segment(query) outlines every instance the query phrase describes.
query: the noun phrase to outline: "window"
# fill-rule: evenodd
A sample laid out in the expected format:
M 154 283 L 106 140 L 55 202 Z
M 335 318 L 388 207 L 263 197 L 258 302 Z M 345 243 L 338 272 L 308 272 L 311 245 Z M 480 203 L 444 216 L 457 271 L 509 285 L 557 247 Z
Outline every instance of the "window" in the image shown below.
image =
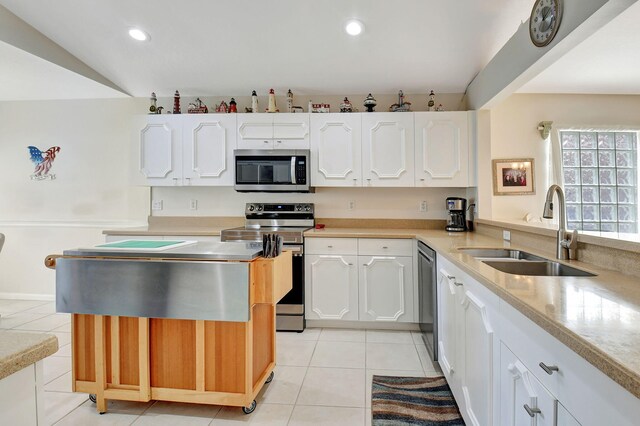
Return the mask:
M 577 230 L 628 233 L 638 233 L 638 136 L 635 132 L 560 131 L 560 140 L 562 159 L 562 177 L 565 190 L 568 228 Z

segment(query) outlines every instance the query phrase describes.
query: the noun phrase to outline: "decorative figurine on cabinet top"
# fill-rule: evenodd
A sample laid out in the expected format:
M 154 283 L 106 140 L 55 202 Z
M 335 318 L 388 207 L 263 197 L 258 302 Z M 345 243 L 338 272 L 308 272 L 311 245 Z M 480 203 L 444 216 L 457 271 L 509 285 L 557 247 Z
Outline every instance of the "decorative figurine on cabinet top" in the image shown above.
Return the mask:
M 229 113 L 237 113 L 237 104 L 234 98 L 232 97 L 229 104 Z
M 411 103 L 409 102 L 405 102 L 404 99 L 404 95 L 402 90 L 400 90 L 398 94 L 398 103 L 390 105 L 389 111 L 394 112 L 405 112 L 410 111 Z
M 438 107 L 436 107 L 435 111 L 441 112 L 445 111 L 445 110 L 442 104 L 439 104 Z
M 354 111 L 352 103 L 349 101 L 347 97 L 345 97 L 343 101 L 340 105 L 340 112 L 343 113 L 349 113 Z
M 365 97 L 364 104 L 365 108 L 366 106 L 367 112 L 374 112 L 374 108 L 377 104 L 376 100 L 375 99 L 370 92 L 366 98 Z
M 199 99 L 201 98 L 196 98 L 195 102 L 193 103 L 189 103 L 187 112 L 190 114 L 197 114 L 208 113 L 208 107 Z
M 330 111 L 330 104 L 320 103 L 313 103 L 312 105 L 311 103 L 311 108 L 310 112 L 317 113 L 329 113 Z
M 289 113 L 293 112 L 293 94 L 291 90 L 289 89 L 287 93 L 287 112 Z
M 155 92 L 153 92 L 151 93 L 150 102 L 149 113 L 152 114 L 157 114 L 157 98 Z
M 269 113 L 274 113 L 279 112 L 279 111 L 276 106 L 276 101 L 275 96 L 274 89 L 270 89 L 269 94 L 268 103 L 268 107 L 265 111 Z
M 180 103 L 180 95 L 178 90 L 176 90 L 174 97 L 174 101 L 173 114 L 181 114 Z
M 258 97 L 255 90 L 252 91 L 251 100 L 251 112 L 253 113 L 257 113 L 259 112 L 258 105 Z
M 428 112 L 429 111 L 434 111 L 435 109 L 435 94 L 433 90 L 431 90 L 429 95 L 429 99 L 427 107 Z
M 224 100 L 216 107 L 215 112 L 218 113 L 227 113 L 228 111 L 228 107 L 227 103 Z

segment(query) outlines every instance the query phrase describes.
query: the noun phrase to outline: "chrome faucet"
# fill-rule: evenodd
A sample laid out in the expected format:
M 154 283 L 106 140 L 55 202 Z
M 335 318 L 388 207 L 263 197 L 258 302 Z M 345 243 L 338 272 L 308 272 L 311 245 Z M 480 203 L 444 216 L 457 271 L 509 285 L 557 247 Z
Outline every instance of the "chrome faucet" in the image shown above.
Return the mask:
M 557 193 L 559 208 L 559 228 L 557 233 L 556 254 L 557 259 L 563 260 L 572 259 L 576 259 L 577 243 L 578 237 L 576 229 L 572 233 L 568 233 L 566 229 L 566 212 L 564 192 L 560 186 L 554 184 L 549 187 L 546 195 L 546 199 L 543 213 L 543 217 L 549 219 L 553 219 L 553 194 Z

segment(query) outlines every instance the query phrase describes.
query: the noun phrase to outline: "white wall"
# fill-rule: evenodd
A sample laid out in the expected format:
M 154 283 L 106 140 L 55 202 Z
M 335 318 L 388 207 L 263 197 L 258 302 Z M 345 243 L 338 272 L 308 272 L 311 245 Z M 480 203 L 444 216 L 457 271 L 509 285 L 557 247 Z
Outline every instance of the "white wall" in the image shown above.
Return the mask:
M 315 203 L 317 217 L 324 218 L 391 218 L 414 219 L 446 219 L 445 199 L 450 196 L 467 197 L 467 188 L 317 188 L 315 193 L 304 194 L 286 193 L 281 194 L 265 193 L 239 193 L 228 187 L 155 187 L 152 192 L 152 200 L 163 200 L 163 210 L 151 212 L 155 216 L 243 216 L 246 202 L 310 202 Z M 198 200 L 198 211 L 189 210 L 190 199 Z M 419 212 L 420 201 L 427 201 L 427 212 Z M 355 201 L 355 209 L 349 210 L 349 201 Z
M 0 257 L 0 298 L 9 294 L 24 297 L 38 297 L 55 294 L 55 273 L 42 265 L 45 255 L 84 245 L 90 245 L 102 240 L 101 229 L 135 223 L 145 223 L 149 204 L 149 188 L 130 187 L 128 172 L 131 116 L 147 106 L 145 100 L 113 100 L 98 100 L 19 102 L 0 102 L 0 232 L 6 233 L 6 242 Z M 29 179 L 35 167 L 29 158 L 28 145 L 45 150 L 52 146 L 60 146 L 61 150 L 57 155 L 51 171 L 57 179 L 38 181 Z
M 489 114 L 484 111 L 480 122 L 478 148 L 479 153 L 478 192 L 480 217 L 487 219 L 522 219 L 527 213 L 531 213 L 537 217 L 541 215 L 548 182 L 548 174 L 547 153 L 549 148 L 549 141 L 543 141 L 537 128 L 539 121 L 554 121 L 553 127 L 582 125 L 586 127 L 627 126 L 640 127 L 640 96 L 632 95 L 571 95 L 557 94 L 549 95 L 527 94 L 515 94 L 491 110 Z M 514 196 L 493 196 L 492 189 L 491 159 L 506 158 L 529 158 L 535 158 L 536 195 Z

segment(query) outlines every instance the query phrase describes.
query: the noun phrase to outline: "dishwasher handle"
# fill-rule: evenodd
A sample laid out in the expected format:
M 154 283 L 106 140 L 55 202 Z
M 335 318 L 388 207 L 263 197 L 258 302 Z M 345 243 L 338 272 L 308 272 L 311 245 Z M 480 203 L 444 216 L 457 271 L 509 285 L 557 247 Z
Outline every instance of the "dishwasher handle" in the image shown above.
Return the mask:
M 419 245 L 418 249 L 419 255 L 420 255 L 426 259 L 429 263 L 433 263 L 435 260 L 435 252 L 429 253 L 425 252 Z

